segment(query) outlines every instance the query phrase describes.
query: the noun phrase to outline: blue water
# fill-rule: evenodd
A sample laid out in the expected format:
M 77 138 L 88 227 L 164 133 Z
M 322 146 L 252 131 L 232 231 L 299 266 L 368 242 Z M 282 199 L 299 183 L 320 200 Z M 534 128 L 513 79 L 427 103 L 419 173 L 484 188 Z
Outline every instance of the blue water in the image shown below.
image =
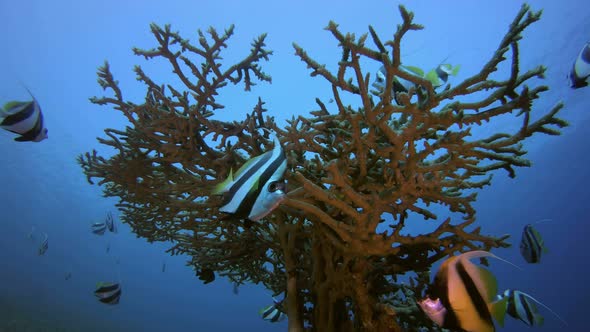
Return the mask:
M 170 243 L 150 243 L 132 234 L 126 225 L 119 225 L 119 233 L 97 237 L 89 232 L 89 224 L 103 219 L 108 210 L 117 215 L 115 200 L 102 198 L 100 186 L 90 186 L 75 161 L 76 155 L 96 148 L 102 154 L 112 153 L 95 141 L 105 127 L 122 128 L 127 124 L 118 112 L 89 103 L 88 98 L 103 93 L 96 81 L 96 69 L 107 59 L 126 97 L 139 103 L 145 95 L 144 87 L 136 81 L 132 67 L 139 63 L 151 77 L 161 82 L 175 81 L 167 62 L 148 63 L 132 54 L 131 47 L 151 48 L 156 45 L 148 23 L 169 24 L 186 38 L 197 41 L 197 29 L 237 27 L 224 58 L 229 62 L 247 55 L 252 38 L 268 31 L 267 45 L 275 52 L 270 61 L 261 65 L 273 78 L 273 84 L 259 83 L 249 94 L 230 86 L 217 99 L 227 107 L 216 117 L 227 120 L 241 119 L 261 95 L 271 113 L 282 124 L 287 118 L 316 109 L 314 98 L 330 99 L 331 89 L 322 79 L 310 77 L 305 65 L 293 55 L 292 41 L 305 48 L 312 57 L 332 70 L 341 56 L 336 42 L 324 28 L 331 19 L 340 24 L 341 30 L 364 34 L 370 23 L 384 40 L 393 35 L 400 19 L 395 2 L 374 0 L 371 5 L 358 1 L 300 1 L 294 2 L 180 1 L 164 6 L 162 1 L 0 1 L 1 45 L 0 102 L 28 97 L 20 81 L 32 90 L 43 107 L 50 138 L 38 144 L 12 142 L 12 134 L 0 131 L 0 329 L 39 331 L 59 327 L 69 331 L 286 331 L 286 322 L 273 324 L 262 321 L 256 312 L 271 301 L 271 293 L 257 285 L 241 286 L 238 295 L 232 294 L 232 285 L 222 278 L 204 286 L 185 265 L 186 256 L 169 257 L 164 251 Z M 585 331 L 589 291 L 587 280 L 589 174 L 590 152 L 588 146 L 590 89 L 571 90 L 565 77 L 582 45 L 590 39 L 590 14 L 584 1 L 532 1 L 533 10 L 544 9 L 542 20 L 525 31 L 521 45 L 522 69 L 542 64 L 549 68 L 544 83 L 552 87 L 534 106 L 543 113 L 561 99 L 567 104 L 560 115 L 571 123 L 561 137 L 536 136 L 525 143 L 534 167 L 517 170 L 517 179 L 509 179 L 504 172 L 496 172 L 492 186 L 481 190 L 476 204 L 478 221 L 486 234 L 510 234 L 517 245 L 524 224 L 551 217 L 552 222 L 537 225 L 550 251 L 539 265 L 527 265 L 518 253 L 518 246 L 494 252 L 522 267 L 522 271 L 500 262 L 492 262 L 491 270 L 497 275 L 501 288 L 515 288 L 529 292 L 559 313 L 569 323 L 566 327 L 544 310 L 546 324 L 538 331 Z M 431 69 L 444 59 L 462 65 L 457 82 L 479 70 L 495 49 L 522 2 L 505 0 L 490 2 L 406 2 L 406 6 L 427 29 L 407 34 L 401 53 L 412 64 Z M 119 306 L 106 306 L 97 302 L 92 293 L 97 280 L 122 279 L 124 290 Z M 478 133 L 516 129 L 520 123 L 503 119 Z M 42 231 L 49 235 L 49 249 L 44 257 L 36 254 Z M 509 319 L 503 331 L 522 331 L 525 325 Z M 32 240 L 27 237 L 33 225 L 37 232 Z M 64 275 L 71 270 L 72 278 L 66 281 Z M 161 270 L 163 261 L 168 265 L 164 274 Z M 378 66 L 364 68 L 375 73 Z

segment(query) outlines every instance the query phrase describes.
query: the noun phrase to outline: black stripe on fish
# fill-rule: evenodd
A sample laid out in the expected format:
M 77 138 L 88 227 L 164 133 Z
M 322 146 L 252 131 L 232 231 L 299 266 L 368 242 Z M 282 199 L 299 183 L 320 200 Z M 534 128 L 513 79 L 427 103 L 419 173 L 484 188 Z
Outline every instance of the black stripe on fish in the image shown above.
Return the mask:
M 99 298 L 99 301 L 106 304 L 112 305 L 117 304 L 119 303 L 122 292 L 121 288 L 118 289 L 110 295 L 106 297 Z
M 35 101 L 29 102 L 22 102 L 18 104 L 19 105 L 12 108 L 23 107 L 19 111 L 4 118 L 0 124 L 0 125 L 5 126 L 12 126 L 21 122 L 27 119 L 33 115 L 35 111 Z
M 429 290 L 430 294 L 430 298 L 439 299 L 443 306 L 447 309 L 441 327 L 453 329 L 457 329 L 460 328 L 458 318 L 452 309 L 449 298 L 448 283 L 448 265 L 443 264 L 440 270 L 435 276 L 432 287 Z
M 43 122 L 44 124 L 43 113 L 42 115 L 40 108 L 38 114 L 39 114 L 36 121 L 34 127 L 29 130 L 21 135 L 20 137 L 16 137 L 14 141 L 33 141 L 41 134 L 44 129 Z
M 263 190 L 271 188 L 267 188 L 269 184 L 268 182 L 270 178 L 274 175 L 277 170 L 286 159 L 284 153 L 281 153 L 264 171 L 260 176 L 258 180 L 258 186 L 255 188 L 251 188 L 250 190 L 240 204 L 237 211 L 238 214 L 243 213 L 249 215 L 253 208 L 256 200 Z
M 272 152 L 268 151 L 263 154 L 259 160 L 257 160 L 255 164 L 250 166 L 243 175 L 241 175 L 239 179 L 231 186 L 226 194 L 224 194 L 224 200 L 222 203 L 223 205 L 228 204 L 232 200 L 239 190 L 272 156 Z M 239 209 L 238 210 L 234 213 L 238 213 Z
M 94 223 L 91 227 L 93 233 L 99 235 L 103 235 L 105 232 L 107 228 L 106 224 L 104 223 Z
M 518 304 L 520 305 L 522 309 L 520 317 L 522 321 L 531 326 L 534 324 L 534 311 L 536 311 L 536 308 L 531 308 L 531 303 L 527 300 L 523 294 L 519 293 L 517 294 L 519 295 L 515 296 L 515 300 L 518 300 Z M 524 318 L 523 316 L 524 313 Z
M 492 318 L 488 308 L 487 302 L 482 296 L 477 287 L 475 283 L 465 268 L 462 261 L 459 259 L 456 264 L 456 269 L 461 281 L 467 292 L 469 298 L 473 306 L 476 310 L 479 317 L 484 321 L 494 327 Z
M 537 238 L 534 231 L 532 225 L 529 224 L 524 227 L 521 239 L 520 249 L 522 255 L 528 263 L 536 263 L 540 262 L 542 247 L 542 240 Z
M 112 292 L 119 288 L 119 284 L 118 283 L 114 283 L 112 284 L 108 284 L 100 286 L 96 291 L 95 289 L 95 294 L 98 296 L 104 295 L 107 293 Z

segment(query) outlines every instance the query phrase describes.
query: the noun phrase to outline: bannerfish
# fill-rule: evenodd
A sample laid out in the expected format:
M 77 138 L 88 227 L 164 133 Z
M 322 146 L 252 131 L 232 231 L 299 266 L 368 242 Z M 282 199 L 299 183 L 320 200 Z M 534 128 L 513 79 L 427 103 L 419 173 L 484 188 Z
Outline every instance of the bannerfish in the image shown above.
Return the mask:
M 431 82 L 435 88 L 437 88 L 443 85 L 447 82 L 449 75 L 453 76 L 457 75 L 460 68 L 460 65 L 453 66 L 450 64 L 440 64 L 434 69 L 433 69 L 425 75 L 425 78 Z
M 119 283 L 98 282 L 96 289 L 94 293 L 97 298 L 98 298 L 100 302 L 111 305 L 114 305 L 119 303 L 122 291 Z
M 69 271 L 65 273 L 65 280 L 69 280 L 71 277 L 72 275 L 73 274 Z
M 587 86 L 590 82 L 590 42 L 586 43 L 578 55 L 573 65 L 572 69 L 570 73 L 571 87 L 574 89 L 576 89 Z
M 104 235 L 105 232 L 107 228 L 106 224 L 103 222 L 96 222 L 91 225 L 92 234 L 93 233 L 97 235 Z
M 263 320 L 271 322 L 279 322 L 285 319 L 286 315 L 284 313 L 282 309 L 282 301 L 278 301 L 273 298 L 273 304 L 265 307 L 264 307 L 258 311 Z
M 167 263 L 163 262 L 161 272 L 165 272 L 166 268 L 166 264 Z
M 44 239 L 40 245 L 38 250 L 38 254 L 40 255 L 44 255 L 48 249 L 48 237 L 47 233 L 44 233 Z
M 199 276 L 199 280 L 203 280 L 203 284 L 207 284 L 215 280 L 215 276 L 214 271 L 208 268 L 203 268 L 205 269 L 201 269 L 197 274 Z
M 554 315 L 567 326 L 566 322 L 550 308 L 530 295 L 526 293 L 516 290 L 508 289 L 501 295 L 497 295 L 497 299 L 508 298 L 507 307 L 507 313 L 512 317 L 520 320 L 529 326 L 540 326 L 543 324 L 544 320 L 543 316 L 539 314 L 538 310 L 535 304 L 536 303 L 544 307 Z
M 457 256 L 451 257 L 443 262 L 435 277 L 434 281 L 429 290 L 430 294 L 423 300 L 417 302 L 425 314 L 439 326 L 443 328 L 475 332 L 494 332 L 495 328 L 492 317 L 502 326 L 507 306 L 507 299 L 496 300 L 497 288 L 497 280 L 489 270 L 471 263 L 470 259 L 486 257 L 500 258 L 486 251 L 470 251 Z
M 216 186 L 213 191 L 213 195 L 223 194 L 223 205 L 219 211 L 246 217 L 252 221 L 257 221 L 269 214 L 272 210 L 276 208 L 285 197 L 285 184 L 281 180 L 286 170 L 287 162 L 284 151 L 276 135 L 272 134 L 274 145 L 272 150 L 250 159 L 240 167 L 234 176 L 231 170 L 228 178 Z
M 540 234 L 530 223 L 524 226 L 521 238 L 520 245 L 520 250 L 521 254 L 525 260 L 529 263 L 539 263 L 541 258 L 542 253 L 547 253 L 548 251 Z
M 456 76 L 459 70 L 459 66 L 453 66 L 450 64 L 439 64 L 436 68 L 426 73 L 421 68 L 414 66 L 399 65 L 399 69 L 409 74 L 424 78 L 431 82 L 434 88 L 437 88 L 443 85 L 447 82 L 449 75 Z M 399 104 L 399 100 L 397 98 L 396 93 L 402 92 L 406 93 L 416 85 L 412 82 L 403 78 L 394 76 L 392 90 L 396 103 Z M 376 75 L 376 79 L 372 85 L 375 88 L 381 93 L 384 89 L 386 85 L 386 72 L 384 66 L 381 66 Z
M 13 139 L 16 141 L 22 142 L 26 141 L 39 142 L 47 138 L 48 138 L 48 131 L 45 126 L 42 112 L 39 104 L 37 101 L 29 91 L 33 101 L 21 102 L 23 101 L 12 101 L 5 104 L 3 108 L 0 108 L 0 127 L 6 130 L 21 135 Z
M 109 232 L 116 233 L 117 233 L 117 229 L 111 212 L 108 212 L 105 222 L 107 229 L 108 227 Z

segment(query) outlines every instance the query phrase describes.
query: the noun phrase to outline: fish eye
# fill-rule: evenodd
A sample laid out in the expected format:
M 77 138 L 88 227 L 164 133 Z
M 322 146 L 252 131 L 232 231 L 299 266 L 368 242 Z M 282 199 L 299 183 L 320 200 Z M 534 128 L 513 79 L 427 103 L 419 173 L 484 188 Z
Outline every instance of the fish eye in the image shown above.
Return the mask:
M 272 193 L 273 192 L 280 190 L 284 190 L 285 186 L 283 182 L 276 181 L 272 181 L 274 182 L 269 183 L 268 187 L 268 191 Z

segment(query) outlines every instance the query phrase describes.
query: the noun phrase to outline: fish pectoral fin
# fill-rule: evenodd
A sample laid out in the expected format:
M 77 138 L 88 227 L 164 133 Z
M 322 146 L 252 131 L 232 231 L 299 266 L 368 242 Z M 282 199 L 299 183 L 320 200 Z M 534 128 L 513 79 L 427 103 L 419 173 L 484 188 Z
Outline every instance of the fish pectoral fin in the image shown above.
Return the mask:
M 542 326 L 544 323 L 544 317 L 541 315 L 537 313 L 538 314 L 535 314 L 533 319 L 535 327 L 536 326 Z
M 508 297 L 501 298 L 503 299 L 488 304 L 488 308 L 491 316 L 498 322 L 500 326 L 504 327 L 504 320 L 507 309 L 507 304 Z

